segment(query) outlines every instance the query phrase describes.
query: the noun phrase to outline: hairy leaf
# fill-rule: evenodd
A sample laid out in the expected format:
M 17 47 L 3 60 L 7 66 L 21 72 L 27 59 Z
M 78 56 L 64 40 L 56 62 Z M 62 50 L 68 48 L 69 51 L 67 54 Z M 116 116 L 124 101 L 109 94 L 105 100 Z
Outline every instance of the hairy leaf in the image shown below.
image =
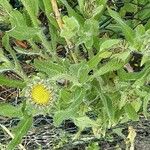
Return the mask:
M 75 93 L 74 96 L 72 104 L 70 104 L 70 107 L 64 110 L 57 111 L 54 116 L 54 122 L 56 126 L 59 126 L 63 120 L 70 119 L 74 118 L 77 114 L 77 112 L 81 103 L 83 102 L 83 100 L 85 92 L 84 90 L 79 88 L 80 89 L 78 89 L 75 91 L 73 92 Z
M 127 40 L 132 43 L 134 42 L 134 32 L 121 18 L 118 13 L 114 11 L 109 8 L 108 7 L 108 11 L 111 17 L 114 18 L 121 27 L 122 30 Z
M 37 67 L 35 68 L 41 71 L 46 73 L 49 77 L 53 77 L 54 76 L 59 75 L 65 72 L 65 68 L 57 63 L 54 63 L 50 61 L 46 60 L 45 61 L 35 60 L 34 62 L 34 66 Z
M 16 132 L 17 131 L 15 134 L 14 139 L 12 139 L 12 141 L 8 144 L 7 148 L 8 150 L 12 150 L 15 149 L 16 146 L 20 143 L 21 143 L 21 139 L 22 139 L 24 135 L 26 135 L 30 128 L 31 128 L 33 119 L 32 116 L 25 116 L 19 123 L 17 127 L 17 128 Z
M 10 87 L 23 88 L 26 86 L 26 83 L 20 80 L 9 79 L 6 77 L 2 75 L 0 75 L 0 85 L 4 85 Z
M 20 117 L 18 118 L 22 117 L 23 113 L 22 115 L 21 107 L 20 106 L 16 106 L 16 107 L 10 104 L 5 103 L 1 103 L 0 106 L 0 116 L 9 117 Z
M 91 76 L 92 79 L 105 74 L 109 72 L 115 71 L 119 69 L 124 66 L 124 62 L 119 62 L 118 60 L 114 59 L 111 60 L 107 63 L 104 65 Z
M 135 110 L 131 104 L 126 104 L 124 108 L 127 115 L 128 115 L 129 119 L 132 119 L 134 121 L 138 121 L 139 120 L 139 116 L 137 114 Z

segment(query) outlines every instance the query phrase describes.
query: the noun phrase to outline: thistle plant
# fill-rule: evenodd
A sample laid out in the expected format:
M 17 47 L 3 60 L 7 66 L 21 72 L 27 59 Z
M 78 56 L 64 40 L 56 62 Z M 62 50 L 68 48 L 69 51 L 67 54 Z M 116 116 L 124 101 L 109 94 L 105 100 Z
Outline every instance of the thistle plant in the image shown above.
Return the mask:
M 101 1 L 95 0 L 90 1 L 84 0 L 77 2 L 73 9 L 70 0 L 21 0 L 22 8 L 14 9 L 9 2 L 9 0 L 0 0 L 0 21 L 7 24 L 10 28 L 2 34 L 2 46 L 0 49 L 0 84 L 4 86 L 12 87 L 20 89 L 20 93 L 21 103 L 16 106 L 6 103 L 0 104 L 0 115 L 7 117 L 18 117 L 20 121 L 14 134 L 14 138 L 8 143 L 7 150 L 14 149 L 17 145 L 21 143 L 21 139 L 25 136 L 32 126 L 33 121 L 33 117 L 39 114 L 49 115 L 53 117 L 54 124 L 57 128 L 62 122 L 69 119 L 73 121 L 75 125 L 79 128 L 78 133 L 74 135 L 73 139 L 79 138 L 82 131 L 87 128 L 91 128 L 92 134 L 97 138 L 107 136 L 106 131 L 119 124 L 130 121 L 138 121 L 141 114 L 148 118 L 150 113 L 147 110 L 150 97 L 149 90 L 150 92 L 149 82 L 150 66 L 149 59 L 150 43 L 149 38 L 150 34 L 149 23 L 150 23 L 148 10 L 145 8 L 150 5 L 147 0 L 144 1 L 140 0 L 134 4 L 131 3 L 126 0 L 123 6 L 119 6 L 115 2 L 110 3 L 106 0 Z M 135 59 L 133 54 L 139 54 L 143 58 L 139 59 L 138 71 L 135 72 L 131 62 Z M 23 63 L 35 69 L 29 75 L 26 70 L 22 65 L 22 58 L 27 57 Z M 6 76 L 7 72 L 12 72 L 19 76 L 20 80 L 15 79 L 11 79 Z M 128 12 L 133 13 L 138 19 L 128 20 L 126 16 Z M 144 8 L 138 12 L 139 4 Z M 95 117 L 90 116 L 91 111 Z M 1 11 L 4 15 L 1 18 Z M 60 9 L 65 7 L 65 11 Z M 145 12 L 147 15 L 143 15 Z

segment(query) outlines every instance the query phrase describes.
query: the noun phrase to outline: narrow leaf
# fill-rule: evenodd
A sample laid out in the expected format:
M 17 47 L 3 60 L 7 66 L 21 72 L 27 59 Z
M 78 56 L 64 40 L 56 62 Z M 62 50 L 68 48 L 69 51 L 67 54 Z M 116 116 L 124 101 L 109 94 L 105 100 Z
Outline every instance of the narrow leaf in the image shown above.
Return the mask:
M 143 113 L 145 117 L 146 117 L 150 116 L 150 115 L 147 110 L 148 109 L 148 105 L 150 100 L 150 95 L 148 93 L 147 97 L 146 95 L 143 101 Z
M 114 18 L 117 23 L 119 23 L 119 24 L 121 27 L 122 31 L 124 34 L 127 40 L 132 43 L 134 42 L 134 32 L 121 18 L 118 13 L 114 11 L 109 8 L 107 8 L 109 13 L 112 18 Z
M 110 51 L 108 51 L 112 46 L 117 44 L 122 40 L 116 39 L 110 39 L 105 41 L 101 44 L 99 52 L 91 59 L 88 61 L 88 65 L 92 70 L 92 68 L 97 66 L 100 61 L 104 58 L 107 58 L 111 56 L 112 52 Z
M 24 88 L 26 85 L 26 83 L 20 80 L 9 79 L 6 77 L 2 75 L 0 75 L 0 85 L 4 85 L 10 87 L 20 88 Z
M 0 103 L 0 116 L 11 117 L 9 118 L 14 117 L 22 117 L 22 114 L 21 107 L 17 107 L 16 105 L 16 107 L 12 105 L 6 103 L 2 103 L 1 105 Z
M 12 139 L 12 140 L 8 145 L 7 149 L 10 150 L 14 150 L 16 146 L 20 143 L 21 143 L 21 138 L 22 140 L 23 136 L 25 136 L 31 127 L 33 119 L 32 116 L 25 116 L 19 123 L 17 127 L 17 128 L 16 132 L 17 131 L 15 134 L 14 139 Z
M 111 121 L 115 120 L 114 119 L 114 112 L 111 99 L 107 99 L 109 98 L 105 96 L 102 92 L 103 91 L 99 91 L 99 94 L 101 99 L 104 106 L 104 110 L 105 109 L 108 116 Z
M 106 73 L 114 71 L 119 69 L 125 64 L 122 62 L 117 61 L 119 60 L 113 59 L 111 60 L 106 64 L 99 69 L 99 70 L 95 72 L 93 76 L 91 76 L 92 79 L 99 76 L 106 74 Z
M 126 104 L 124 108 L 127 115 L 128 115 L 129 119 L 132 119 L 134 121 L 138 121 L 139 120 L 139 116 L 137 114 L 135 110 L 131 104 Z
M 46 73 L 49 77 L 51 77 L 64 73 L 65 69 L 65 68 L 57 63 L 53 63 L 53 62 L 46 60 L 45 61 L 35 60 L 34 62 L 34 66 L 39 70 Z
M 9 31 L 7 31 L 8 35 L 15 38 L 19 40 L 27 40 L 33 38 L 38 34 L 39 34 L 39 29 L 38 28 L 28 27 L 22 26 L 18 26 Z
M 119 39 L 110 39 L 105 41 L 101 44 L 100 48 L 101 52 L 102 50 L 106 50 L 112 48 L 112 46 L 117 44 L 122 41 Z

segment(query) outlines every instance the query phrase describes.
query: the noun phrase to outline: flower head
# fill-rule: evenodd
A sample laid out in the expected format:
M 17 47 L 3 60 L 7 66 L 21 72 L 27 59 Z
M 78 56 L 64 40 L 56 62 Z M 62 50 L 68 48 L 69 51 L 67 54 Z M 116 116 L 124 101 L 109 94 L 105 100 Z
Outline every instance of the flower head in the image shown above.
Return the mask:
M 26 87 L 25 97 L 27 97 L 27 103 L 30 103 L 40 107 L 45 106 L 50 106 L 53 102 L 55 98 L 55 96 L 54 87 L 50 84 L 48 80 L 34 79 L 33 78 L 32 83 L 29 83 L 27 89 Z
M 30 92 L 32 101 L 38 105 L 46 105 L 53 99 L 53 95 L 52 91 L 47 88 L 44 84 L 40 83 L 38 85 L 38 83 L 34 85 L 33 85 Z

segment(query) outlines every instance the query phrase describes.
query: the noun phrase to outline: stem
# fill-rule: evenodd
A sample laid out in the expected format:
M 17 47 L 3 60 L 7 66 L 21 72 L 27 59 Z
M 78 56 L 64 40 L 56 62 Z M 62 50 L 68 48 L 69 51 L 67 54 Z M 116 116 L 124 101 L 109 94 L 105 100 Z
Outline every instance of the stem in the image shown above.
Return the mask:
M 51 4 L 49 0 L 43 0 L 44 7 L 45 9 L 45 13 L 50 23 L 56 28 L 58 28 L 58 25 L 56 21 L 51 14 L 53 13 L 53 12 Z
M 56 18 L 56 20 L 61 31 L 63 28 L 63 22 L 61 18 L 60 12 L 59 12 L 56 0 L 51 0 L 52 7 Z
M 51 0 L 52 7 L 56 18 L 56 20 L 61 31 L 63 28 L 63 22 L 61 18 L 61 14 L 60 14 L 56 0 Z M 67 46 L 69 49 L 71 56 L 72 57 L 74 62 L 77 63 L 78 61 L 75 54 L 72 50 L 73 46 L 74 47 L 71 42 L 67 39 L 65 37 L 65 40 L 67 44 Z

